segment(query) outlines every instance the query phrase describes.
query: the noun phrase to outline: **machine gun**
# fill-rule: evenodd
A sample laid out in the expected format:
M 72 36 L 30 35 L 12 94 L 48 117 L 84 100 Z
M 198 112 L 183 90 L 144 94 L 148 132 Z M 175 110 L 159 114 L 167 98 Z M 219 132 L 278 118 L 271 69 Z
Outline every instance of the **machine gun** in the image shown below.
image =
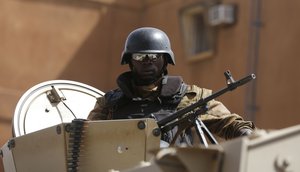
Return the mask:
M 237 81 L 234 80 L 232 76 L 230 71 L 225 71 L 224 73 L 226 80 L 228 86 L 220 90 L 207 97 L 201 99 L 195 103 L 176 112 L 158 121 L 157 123 L 163 133 L 173 129 L 176 126 L 178 126 L 178 130 L 171 144 L 175 141 L 179 134 L 187 128 L 191 127 L 195 127 L 197 135 L 199 136 L 201 143 L 207 147 L 208 145 L 204 135 L 205 133 L 212 144 L 219 144 L 216 140 L 206 127 L 202 121 L 197 116 L 203 114 L 207 111 L 206 104 L 210 101 L 216 98 L 229 91 L 236 89 L 238 87 L 243 85 L 256 78 L 255 74 L 251 74 Z

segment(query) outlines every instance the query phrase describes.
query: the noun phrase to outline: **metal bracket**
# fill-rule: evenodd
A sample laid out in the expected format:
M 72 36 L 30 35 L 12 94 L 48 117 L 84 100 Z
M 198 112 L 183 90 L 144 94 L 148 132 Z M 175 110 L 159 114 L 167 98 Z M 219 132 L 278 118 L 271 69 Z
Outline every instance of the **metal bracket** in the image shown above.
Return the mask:
M 66 100 L 66 99 L 61 91 L 60 91 L 53 86 L 52 87 L 51 85 L 52 89 L 46 92 L 47 96 L 47 97 L 51 103 L 58 103 L 64 100 Z

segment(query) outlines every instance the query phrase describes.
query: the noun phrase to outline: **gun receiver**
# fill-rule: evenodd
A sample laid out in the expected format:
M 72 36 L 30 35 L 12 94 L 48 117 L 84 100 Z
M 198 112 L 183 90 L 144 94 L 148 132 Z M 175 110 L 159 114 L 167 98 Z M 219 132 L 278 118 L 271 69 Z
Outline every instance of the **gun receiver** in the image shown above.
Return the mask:
M 227 83 L 227 87 L 220 90 L 207 97 L 201 99 L 195 103 L 172 114 L 168 116 L 157 122 L 158 126 L 161 128 L 162 132 L 165 132 L 170 130 L 176 125 L 180 124 L 180 121 L 182 121 L 185 119 L 191 119 L 192 116 L 198 115 L 205 112 L 206 110 L 207 109 L 197 110 L 198 114 L 192 113 L 189 112 L 193 112 L 197 109 L 204 107 L 210 101 L 216 98 L 229 91 L 231 91 L 237 88 L 238 87 L 243 85 L 256 78 L 255 74 L 251 74 L 237 81 L 234 80 L 229 70 L 224 73 Z M 189 115 L 184 116 L 184 115 L 190 113 Z

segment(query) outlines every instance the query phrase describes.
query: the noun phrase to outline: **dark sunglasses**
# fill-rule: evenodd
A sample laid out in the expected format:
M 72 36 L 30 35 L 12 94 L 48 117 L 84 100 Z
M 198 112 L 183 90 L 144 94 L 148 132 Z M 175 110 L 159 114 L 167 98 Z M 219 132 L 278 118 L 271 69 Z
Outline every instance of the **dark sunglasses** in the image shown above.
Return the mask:
M 154 62 L 159 58 L 163 55 L 162 54 L 150 53 L 142 53 L 144 54 L 138 53 L 134 53 L 133 52 L 132 57 L 133 60 L 141 62 L 146 60 L 147 59 L 150 61 Z

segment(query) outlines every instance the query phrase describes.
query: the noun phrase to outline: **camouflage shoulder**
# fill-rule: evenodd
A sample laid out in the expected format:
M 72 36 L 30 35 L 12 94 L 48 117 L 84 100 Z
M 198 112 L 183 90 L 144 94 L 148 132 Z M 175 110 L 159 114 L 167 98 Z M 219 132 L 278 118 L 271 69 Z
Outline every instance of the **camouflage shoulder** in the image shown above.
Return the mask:
M 190 105 L 200 100 L 200 99 L 205 97 L 211 95 L 212 91 L 208 89 L 204 88 L 201 88 L 195 85 L 187 85 L 187 88 L 185 94 L 182 99 L 179 105 L 178 104 L 178 109 L 180 109 Z
M 110 91 L 109 91 L 103 96 L 105 100 L 106 105 L 109 106 L 113 105 L 114 104 L 120 100 L 124 95 L 124 93 L 118 88 Z
M 208 96 L 212 94 L 212 90 L 205 88 L 200 88 L 199 86 L 195 85 L 188 85 L 187 88 L 186 94 L 190 94 L 193 95 L 193 94 L 198 97 L 203 98 Z

